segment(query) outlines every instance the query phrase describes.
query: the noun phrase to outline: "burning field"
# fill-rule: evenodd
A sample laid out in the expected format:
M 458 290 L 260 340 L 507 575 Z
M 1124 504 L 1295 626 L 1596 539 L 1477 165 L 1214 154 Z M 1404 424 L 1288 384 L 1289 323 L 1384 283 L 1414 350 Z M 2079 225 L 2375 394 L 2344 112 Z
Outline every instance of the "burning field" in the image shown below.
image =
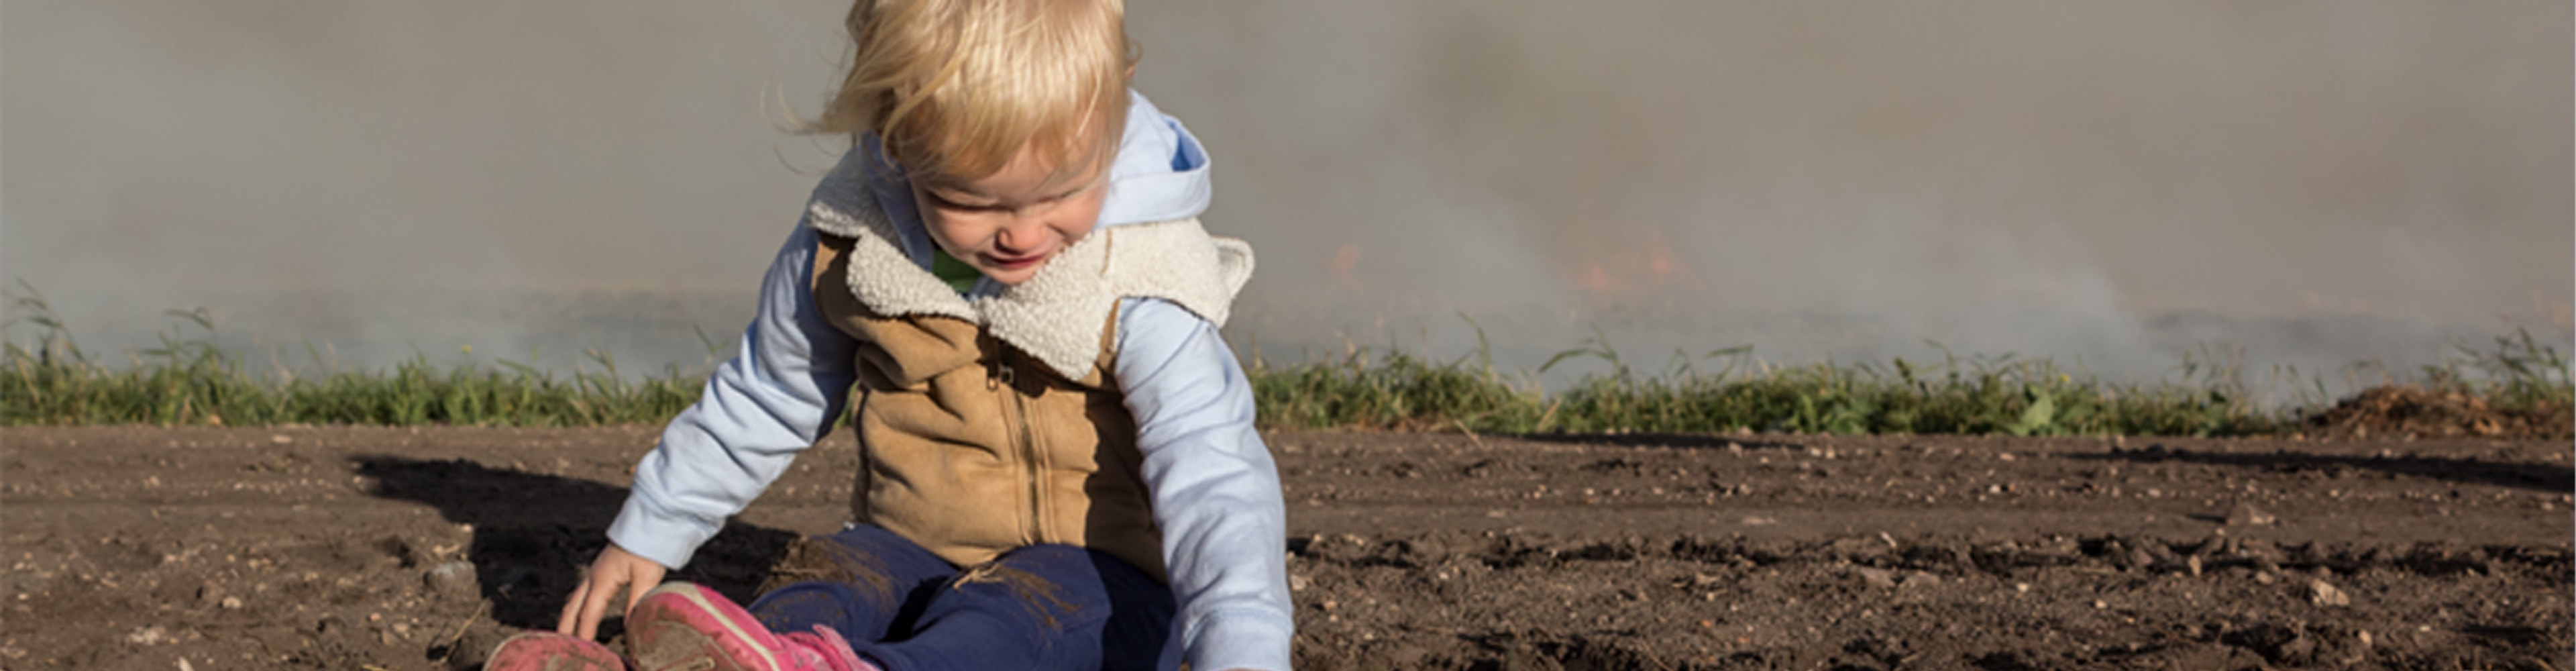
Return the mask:
M 2565 441 L 2371 436 L 2325 440 L 1743 435 L 1501 435 L 1332 431 L 1268 433 L 1287 483 L 1300 667 L 1315 669 L 2053 669 L 2098 668 L 2567 669 L 2571 667 L 2571 451 Z M 0 662 L 7 669 L 474 669 L 493 644 L 517 629 L 546 626 L 625 492 L 626 468 L 654 439 L 652 427 L 590 429 L 97 427 L 0 430 L 8 604 Z M 746 597 L 793 537 L 836 527 L 856 449 L 840 435 L 814 451 L 679 575 Z

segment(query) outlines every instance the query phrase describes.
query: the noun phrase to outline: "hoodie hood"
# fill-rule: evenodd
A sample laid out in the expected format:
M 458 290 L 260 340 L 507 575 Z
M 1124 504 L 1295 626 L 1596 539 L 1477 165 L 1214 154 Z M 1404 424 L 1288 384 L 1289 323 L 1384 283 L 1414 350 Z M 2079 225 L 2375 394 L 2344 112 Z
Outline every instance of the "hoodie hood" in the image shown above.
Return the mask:
M 1109 190 L 1099 221 L 1100 228 L 1198 217 L 1207 209 L 1212 195 L 1208 169 L 1209 160 L 1198 142 L 1177 119 L 1164 114 L 1145 97 L 1131 90 L 1129 111 L 1121 145 L 1111 167 Z
M 1130 89 L 1130 104 L 1119 147 L 1111 165 L 1108 189 L 1095 231 L 1112 227 L 1191 218 L 1204 213 L 1212 198 L 1208 156 L 1179 120 L 1163 113 L 1143 95 Z M 872 209 L 882 213 L 898 234 L 903 252 L 924 270 L 930 269 L 934 246 L 927 233 L 908 181 L 873 158 L 882 155 L 880 140 L 869 134 L 847 153 L 815 189 L 814 202 L 848 214 Z M 973 295 L 989 294 L 995 289 L 990 282 L 979 283 Z

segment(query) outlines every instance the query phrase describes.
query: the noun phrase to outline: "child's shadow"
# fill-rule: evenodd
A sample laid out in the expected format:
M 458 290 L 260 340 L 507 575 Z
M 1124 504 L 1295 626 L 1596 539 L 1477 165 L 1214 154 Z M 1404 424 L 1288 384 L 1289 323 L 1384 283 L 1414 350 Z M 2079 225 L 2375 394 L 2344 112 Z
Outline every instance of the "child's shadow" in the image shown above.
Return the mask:
M 489 467 L 467 460 L 424 460 L 385 455 L 364 455 L 351 458 L 357 474 L 373 479 L 371 494 L 380 498 L 416 501 L 436 507 L 448 521 L 472 526 L 472 538 L 465 558 L 473 564 L 482 596 L 492 604 L 491 616 L 499 623 L 517 628 L 552 629 L 567 597 L 577 586 L 582 571 L 606 544 L 605 531 L 626 498 L 629 489 L 586 480 Z M 765 573 L 799 534 L 730 521 L 721 532 L 698 550 L 688 566 L 665 578 L 705 584 L 740 602 L 749 602 Z

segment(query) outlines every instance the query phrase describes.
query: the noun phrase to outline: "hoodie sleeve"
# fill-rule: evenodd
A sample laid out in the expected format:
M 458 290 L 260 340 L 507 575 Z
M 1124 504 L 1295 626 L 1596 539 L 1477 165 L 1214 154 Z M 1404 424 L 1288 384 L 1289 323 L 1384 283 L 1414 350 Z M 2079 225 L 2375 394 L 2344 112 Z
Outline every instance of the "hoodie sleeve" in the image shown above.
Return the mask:
M 1115 369 L 1128 406 L 1138 423 L 1143 475 L 1163 538 L 1165 559 L 1178 606 L 1171 647 L 1165 651 L 1164 669 L 1185 660 L 1192 669 L 1289 669 L 1293 623 L 1286 578 L 1284 505 L 1277 470 L 1254 426 L 1253 390 L 1234 356 L 1212 325 L 1170 301 L 1130 298 L 1121 302 Z
M 745 332 L 734 356 L 711 374 L 698 401 L 668 423 L 658 445 L 637 464 L 630 493 L 608 534 L 612 543 L 672 569 L 685 565 L 699 546 L 718 532 L 726 519 L 749 505 L 789 464 L 797 453 L 821 439 L 841 412 L 855 376 L 850 364 L 856 341 L 823 320 L 810 287 L 818 233 L 801 223 L 782 247 L 763 279 L 757 314 Z

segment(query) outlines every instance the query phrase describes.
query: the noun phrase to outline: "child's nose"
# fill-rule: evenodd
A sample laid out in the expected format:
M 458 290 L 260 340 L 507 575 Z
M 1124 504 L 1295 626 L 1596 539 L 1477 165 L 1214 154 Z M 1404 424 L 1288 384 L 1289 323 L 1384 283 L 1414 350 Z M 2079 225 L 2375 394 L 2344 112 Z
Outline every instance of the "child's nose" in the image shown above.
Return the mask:
M 997 243 L 1007 251 L 1015 252 L 1033 249 L 1043 244 L 1048 227 L 1043 214 L 1024 209 L 1013 212 L 1009 220 L 997 234 Z

